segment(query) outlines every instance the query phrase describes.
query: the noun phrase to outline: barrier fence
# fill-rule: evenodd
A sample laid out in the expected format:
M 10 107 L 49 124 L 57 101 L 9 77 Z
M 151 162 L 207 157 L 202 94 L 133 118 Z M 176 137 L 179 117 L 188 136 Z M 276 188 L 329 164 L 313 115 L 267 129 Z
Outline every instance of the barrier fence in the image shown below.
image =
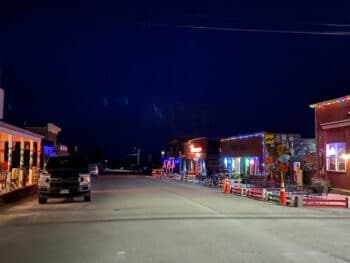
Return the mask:
M 253 187 L 255 188 L 250 188 L 247 193 L 247 197 L 250 198 L 258 200 L 264 200 L 264 194 L 265 190 L 262 188 L 257 188 Z
M 349 208 L 349 198 L 336 199 L 324 198 L 303 198 L 303 206 L 306 207 L 324 207 L 345 208 Z
M 257 200 L 262 200 L 279 203 L 280 201 L 280 185 L 276 183 L 272 184 L 268 182 L 256 181 L 251 181 L 249 184 L 243 183 L 241 179 L 228 179 L 216 178 L 217 182 L 216 187 L 222 189 L 227 193 L 226 185 L 228 184 L 231 193 L 235 195 L 246 197 Z M 317 207 L 340 208 L 350 208 L 350 203 L 349 199 L 350 197 L 338 198 L 328 196 L 321 193 L 311 193 L 307 191 L 298 191 L 298 187 L 294 185 L 286 185 L 286 196 L 287 202 L 290 206 L 307 207 Z M 182 178 L 183 182 L 194 183 L 200 183 L 201 181 L 194 175 L 177 175 L 173 176 L 166 176 L 166 179 L 180 180 Z

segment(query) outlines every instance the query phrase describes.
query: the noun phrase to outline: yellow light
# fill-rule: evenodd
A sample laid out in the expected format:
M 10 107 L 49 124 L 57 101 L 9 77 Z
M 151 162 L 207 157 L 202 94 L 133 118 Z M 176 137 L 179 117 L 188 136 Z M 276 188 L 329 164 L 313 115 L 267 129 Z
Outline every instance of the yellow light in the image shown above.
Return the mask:
M 201 153 L 202 152 L 202 148 L 200 147 L 196 147 L 193 145 L 191 145 L 190 148 L 190 152 L 193 153 Z
M 341 157 L 342 158 L 346 160 L 349 160 L 350 158 L 350 154 L 342 154 Z

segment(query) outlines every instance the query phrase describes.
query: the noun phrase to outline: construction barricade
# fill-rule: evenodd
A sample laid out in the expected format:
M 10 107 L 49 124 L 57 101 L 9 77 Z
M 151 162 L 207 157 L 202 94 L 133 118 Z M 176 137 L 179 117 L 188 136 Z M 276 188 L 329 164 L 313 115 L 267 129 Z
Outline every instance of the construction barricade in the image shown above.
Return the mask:
M 305 207 L 319 207 L 338 208 L 350 208 L 349 199 L 349 197 L 341 198 L 321 197 L 320 198 L 314 197 L 303 197 L 302 202 L 302 206 Z
M 264 200 L 265 194 L 265 190 L 264 188 L 260 188 L 252 187 L 254 188 L 250 188 L 247 193 L 247 197 L 250 198 L 258 200 Z
M 273 202 L 280 203 L 281 199 L 280 190 L 278 189 L 273 189 L 275 190 L 270 189 L 268 191 L 267 189 L 265 196 L 265 200 L 269 202 Z M 288 206 L 296 206 L 296 195 L 292 192 L 287 192 L 286 195 L 286 202 Z

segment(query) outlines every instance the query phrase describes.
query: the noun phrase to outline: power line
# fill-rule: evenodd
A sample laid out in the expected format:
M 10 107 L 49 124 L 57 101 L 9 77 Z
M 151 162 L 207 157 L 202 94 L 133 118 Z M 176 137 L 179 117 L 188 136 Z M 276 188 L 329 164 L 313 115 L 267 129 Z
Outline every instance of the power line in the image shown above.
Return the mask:
M 165 24 L 147 23 L 148 26 L 160 27 L 179 28 L 186 29 L 203 30 L 218 31 L 241 32 L 269 33 L 289 34 L 300 35 L 309 35 L 332 36 L 350 36 L 350 31 L 316 31 L 298 30 L 294 30 L 272 29 L 260 29 L 256 28 L 234 27 L 225 27 L 209 26 L 191 25 Z

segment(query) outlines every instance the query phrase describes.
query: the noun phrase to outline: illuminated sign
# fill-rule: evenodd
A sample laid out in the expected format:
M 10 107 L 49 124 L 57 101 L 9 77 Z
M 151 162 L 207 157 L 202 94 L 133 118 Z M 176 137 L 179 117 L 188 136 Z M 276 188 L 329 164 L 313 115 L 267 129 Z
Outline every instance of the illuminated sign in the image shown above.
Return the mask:
M 200 147 L 194 147 L 192 144 L 190 147 L 190 152 L 193 153 L 198 153 L 202 152 L 202 148 Z
M 55 156 L 53 147 L 51 146 L 43 146 L 43 151 L 45 156 L 51 157 Z

